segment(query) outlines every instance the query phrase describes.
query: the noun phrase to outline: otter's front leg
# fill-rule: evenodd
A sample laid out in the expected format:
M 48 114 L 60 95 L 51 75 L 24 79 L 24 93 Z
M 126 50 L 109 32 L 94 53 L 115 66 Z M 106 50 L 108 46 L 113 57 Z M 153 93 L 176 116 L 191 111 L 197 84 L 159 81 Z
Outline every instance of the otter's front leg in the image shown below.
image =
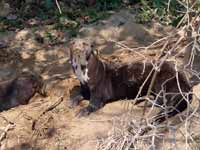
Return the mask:
M 70 108 L 73 108 L 79 105 L 80 102 L 85 99 L 88 100 L 90 99 L 90 90 L 87 84 L 84 84 L 80 83 L 81 87 L 80 85 L 80 91 L 78 95 L 71 99 L 70 100 L 68 104 L 69 109 Z
M 77 117 L 81 117 L 89 115 L 91 113 L 96 111 L 101 108 L 104 104 L 104 101 L 103 103 L 102 99 L 94 97 L 90 99 L 90 102 L 88 106 L 80 110 L 76 115 Z
M 82 95 L 78 95 L 73 98 L 69 100 L 68 106 L 69 108 L 73 108 L 79 105 L 80 102 L 84 99 Z

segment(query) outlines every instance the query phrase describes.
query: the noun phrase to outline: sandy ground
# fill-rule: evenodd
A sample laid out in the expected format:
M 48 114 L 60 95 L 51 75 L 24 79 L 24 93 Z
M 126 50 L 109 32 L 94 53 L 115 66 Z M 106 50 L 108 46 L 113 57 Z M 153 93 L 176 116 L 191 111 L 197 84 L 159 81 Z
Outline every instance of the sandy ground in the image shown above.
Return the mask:
M 65 35 L 57 32 L 46 27 L 38 27 L 37 31 L 30 29 L 26 29 L 16 32 L 9 32 L 0 36 L 1 39 L 8 43 L 9 48 L 1 49 L 5 51 L 0 58 L 1 67 L 0 72 L 1 80 L 14 76 L 22 70 L 33 70 L 43 76 L 47 85 L 49 95 L 46 99 L 36 95 L 33 97 L 28 105 L 20 106 L 1 113 L 0 114 L 0 136 L 6 127 L 9 129 L 6 135 L 2 140 L 0 145 L 2 150 L 79 150 L 94 150 L 98 148 L 97 146 L 102 143 L 102 140 L 107 138 L 115 132 L 114 129 L 123 129 L 123 122 L 129 120 L 140 120 L 142 113 L 142 109 L 134 105 L 132 113 L 128 115 L 129 111 L 125 110 L 126 102 L 120 101 L 108 104 L 103 108 L 87 117 L 79 119 L 75 117 L 76 112 L 88 103 L 85 101 L 78 107 L 74 109 L 68 109 L 67 104 L 70 98 L 70 92 L 74 87 L 78 85 L 78 81 L 73 74 L 68 59 L 68 42 L 69 38 Z M 134 53 L 133 55 L 129 52 L 125 52 L 112 41 L 117 41 L 127 45 L 132 48 L 142 46 L 146 46 L 159 38 L 167 35 L 173 29 L 169 28 L 164 28 L 157 23 L 153 23 L 147 26 L 139 25 L 134 22 L 134 15 L 130 14 L 125 11 L 113 15 L 109 19 L 101 21 L 92 25 L 83 27 L 79 32 L 80 37 L 94 38 L 97 44 L 96 46 L 104 55 L 109 56 L 114 54 L 126 56 L 130 59 L 136 58 Z M 169 129 L 162 138 L 156 140 L 156 149 L 171 149 L 177 147 L 177 149 L 182 149 L 186 147 L 185 142 L 185 131 L 183 124 L 175 133 Z M 52 46 L 40 43 L 35 40 L 36 34 L 44 34 L 47 30 L 59 37 L 65 43 Z M 199 123 L 200 119 L 197 114 L 193 122 L 190 122 L 189 132 L 191 136 L 196 138 L 197 146 L 200 149 L 198 142 L 200 142 Z M 159 51 L 147 52 L 145 56 L 155 57 Z M 141 149 L 146 149 L 145 144 L 148 145 L 147 141 Z M 199 86 L 195 89 L 199 94 Z M 49 112 L 48 108 L 55 105 Z M 9 123 L 13 123 L 11 127 L 9 128 Z M 175 141 L 174 135 L 177 137 Z M 193 146 L 189 146 L 189 150 Z M 180 128 L 182 132 L 180 134 Z

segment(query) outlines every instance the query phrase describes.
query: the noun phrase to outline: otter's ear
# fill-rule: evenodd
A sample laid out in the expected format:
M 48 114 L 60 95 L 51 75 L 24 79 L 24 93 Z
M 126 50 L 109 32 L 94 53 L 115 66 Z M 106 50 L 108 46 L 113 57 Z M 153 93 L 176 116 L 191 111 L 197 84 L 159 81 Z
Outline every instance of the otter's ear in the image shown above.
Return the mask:
M 92 51 L 93 55 L 98 56 L 99 55 L 99 51 L 97 49 L 93 49 Z
M 90 50 L 87 50 L 85 54 L 86 54 L 86 58 L 88 61 L 91 55 L 92 51 L 93 50 L 88 49 Z

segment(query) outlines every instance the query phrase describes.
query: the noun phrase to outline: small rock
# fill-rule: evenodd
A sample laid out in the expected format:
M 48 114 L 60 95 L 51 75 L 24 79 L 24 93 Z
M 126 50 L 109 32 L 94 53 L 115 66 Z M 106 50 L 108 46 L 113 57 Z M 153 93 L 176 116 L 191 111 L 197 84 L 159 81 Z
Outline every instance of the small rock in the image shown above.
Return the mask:
M 38 19 L 34 18 L 35 19 L 30 19 L 25 23 L 28 25 L 33 26 L 38 25 L 42 22 Z
M 72 27 L 73 28 L 77 27 L 78 23 L 77 25 L 77 22 L 70 20 L 66 18 L 60 18 L 60 23 L 67 27 Z
M 11 11 L 10 6 L 9 4 L 4 2 L 5 1 L 1 1 L 0 4 L 0 17 L 6 17 L 10 12 Z
M 13 14 L 9 15 L 7 17 L 8 20 L 16 20 L 17 18 L 17 16 Z
M 0 49 L 8 47 L 8 44 L 4 41 L 0 41 Z
M 17 39 L 15 40 L 27 40 L 32 37 L 33 37 L 33 35 L 31 31 L 32 30 L 27 29 L 23 29 L 25 30 L 22 30 L 17 33 L 15 38 Z

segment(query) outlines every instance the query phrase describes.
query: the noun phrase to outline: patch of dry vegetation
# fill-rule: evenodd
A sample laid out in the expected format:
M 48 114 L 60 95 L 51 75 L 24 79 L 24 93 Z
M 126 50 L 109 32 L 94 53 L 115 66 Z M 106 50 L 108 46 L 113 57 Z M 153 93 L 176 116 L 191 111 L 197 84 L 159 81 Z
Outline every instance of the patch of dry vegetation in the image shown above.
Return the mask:
M 140 97 L 136 97 L 133 102 L 125 102 L 130 104 L 125 104 L 124 108 L 128 110 L 129 117 L 125 117 L 127 120 L 124 121 L 124 118 L 117 118 L 118 126 L 113 126 L 113 130 L 108 137 L 100 140 L 99 141 L 98 150 L 117 150 L 140 149 L 193 149 L 199 149 L 199 141 L 197 140 L 199 129 L 199 111 L 200 101 L 199 92 L 197 92 L 198 86 L 193 88 L 193 101 L 189 108 L 185 112 L 180 114 L 172 119 L 168 119 L 164 124 L 156 126 L 148 123 L 154 113 L 155 109 L 154 102 L 149 96 L 149 94 L 156 78 L 157 73 L 162 65 L 164 61 L 170 60 L 175 62 L 175 71 L 181 70 L 186 73 L 189 81 L 193 86 L 199 83 L 200 79 L 199 73 L 200 69 L 199 65 L 200 59 L 200 19 L 197 12 L 197 15 L 191 19 L 187 24 L 170 35 L 160 39 L 148 46 L 147 47 L 131 48 L 119 42 L 115 42 L 116 44 L 125 49 L 138 53 L 138 50 L 143 50 L 148 51 L 152 49 L 156 49 L 160 50 L 160 55 L 156 58 L 162 62 L 158 65 L 155 64 L 155 72 L 150 85 L 149 90 L 146 96 L 146 100 L 143 106 L 143 111 L 142 115 L 140 119 L 136 120 L 132 111 L 133 109 L 132 104 L 135 100 L 140 99 Z M 144 129 L 148 128 L 148 126 L 154 129 L 150 132 L 142 136 L 140 134 Z M 188 12 L 182 21 L 189 19 Z M 148 103 L 153 104 L 150 108 L 147 108 Z M 189 104 L 189 99 L 185 97 Z M 176 76 L 177 80 L 178 83 L 178 76 Z
M 80 108 L 73 110 L 68 109 L 66 104 L 70 97 L 70 92 L 77 82 L 71 74 L 70 65 L 67 61 L 68 60 L 67 45 L 63 45 L 63 41 L 67 43 L 69 39 L 68 35 L 60 34 L 56 31 L 49 30 L 49 25 L 47 31 L 44 26 L 35 32 L 25 28 L 16 35 L 12 33 L 8 34 L 9 47 L 2 48 L 3 53 L 0 53 L 0 63 L 3 64 L 0 74 L 3 80 L 21 70 L 34 70 L 43 76 L 48 84 L 48 89 L 49 97 L 43 98 L 36 95 L 28 105 L 18 107 L 1 113 L 0 116 L 0 148 L 4 150 L 13 149 L 42 149 L 93 150 L 117 150 L 140 149 L 187 149 L 198 150 L 200 147 L 200 133 L 199 129 L 200 125 L 200 115 L 199 106 L 200 90 L 199 86 L 194 87 L 193 93 L 194 95 L 193 102 L 186 112 L 180 114 L 159 126 L 154 126 L 152 131 L 142 136 L 138 134 L 142 129 L 150 125 L 147 121 L 156 114 L 157 109 L 154 105 L 151 107 L 147 107 L 149 103 L 154 103 L 147 94 L 147 102 L 139 107 L 133 106 L 134 101 L 126 101 L 109 104 L 99 111 L 86 118 L 78 119 L 74 117 L 75 112 Z M 200 26 L 200 19 L 198 14 L 191 17 L 189 11 L 193 12 L 192 8 L 188 8 L 182 21 L 182 27 L 177 29 L 164 30 L 156 25 L 156 29 L 151 30 L 149 27 L 134 23 L 134 15 L 130 15 L 125 12 L 115 14 L 110 18 L 99 23 L 83 27 L 79 32 L 82 37 L 88 36 L 97 42 L 97 46 L 105 55 L 112 55 L 110 59 L 118 59 L 119 56 L 126 61 L 134 58 L 141 57 L 144 59 L 153 57 L 162 62 L 168 60 L 173 61 L 176 65 L 176 69 L 185 72 L 193 85 L 199 83 L 200 75 L 200 69 L 199 65 L 200 59 Z M 157 69 L 162 66 L 162 63 L 156 68 Z M 85 101 L 81 107 L 85 105 Z

